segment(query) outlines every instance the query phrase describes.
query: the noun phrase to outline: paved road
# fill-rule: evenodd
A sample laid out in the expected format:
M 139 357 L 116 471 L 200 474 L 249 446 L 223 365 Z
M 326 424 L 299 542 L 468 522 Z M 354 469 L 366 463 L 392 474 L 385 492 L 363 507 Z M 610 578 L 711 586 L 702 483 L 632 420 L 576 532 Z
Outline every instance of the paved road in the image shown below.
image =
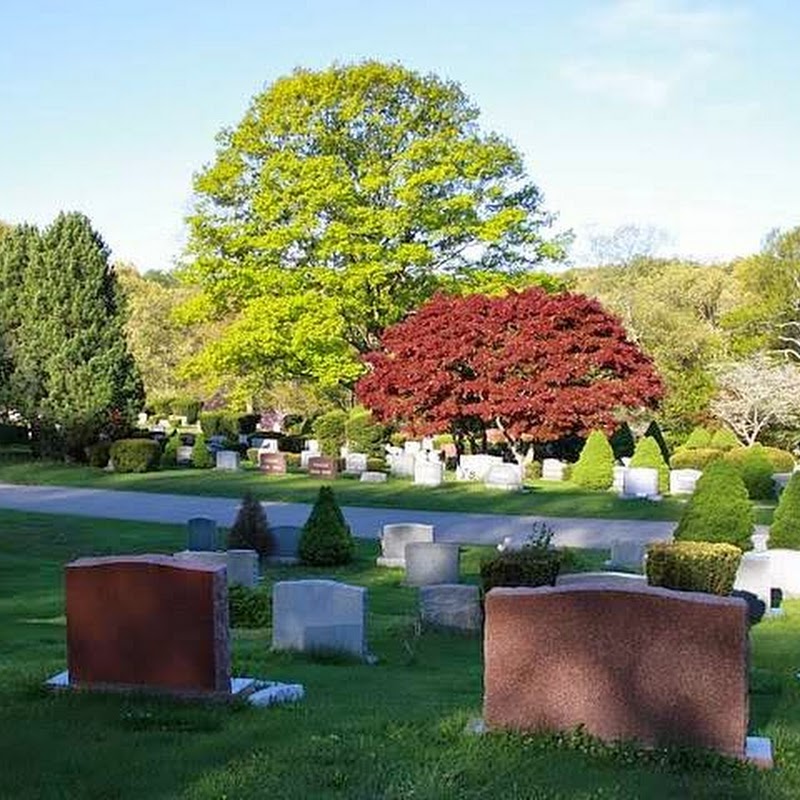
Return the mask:
M 613 539 L 645 542 L 670 538 L 675 523 L 671 522 L 476 514 L 377 508 L 343 507 L 343 512 L 355 535 L 364 538 L 377 538 L 382 524 L 397 522 L 420 522 L 436 525 L 436 540 L 470 544 L 495 544 L 507 537 L 518 543 L 526 538 L 534 521 L 546 521 L 555 531 L 555 543 L 561 546 L 588 547 L 608 547 Z M 239 501 L 231 498 L 129 492 L 50 486 L 25 486 L 0 483 L 0 508 L 46 513 L 181 524 L 192 516 L 210 516 L 223 526 L 232 524 Z M 301 525 L 309 515 L 310 505 L 295 503 L 263 502 L 271 525 Z

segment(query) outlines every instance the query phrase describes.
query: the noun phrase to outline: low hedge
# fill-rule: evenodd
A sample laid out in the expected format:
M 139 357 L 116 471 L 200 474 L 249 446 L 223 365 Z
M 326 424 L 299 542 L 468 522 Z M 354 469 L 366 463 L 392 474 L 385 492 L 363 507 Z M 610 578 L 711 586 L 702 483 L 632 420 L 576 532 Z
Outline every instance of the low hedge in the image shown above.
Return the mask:
M 650 544 L 647 549 L 646 570 L 648 584 L 683 591 L 695 591 L 724 596 L 731 594 L 743 551 L 732 544 L 688 541 L 666 543 L 660 542 Z
M 684 447 L 679 447 L 674 452 L 671 458 L 670 463 L 672 469 L 694 469 L 702 471 L 707 466 L 711 463 L 722 458 L 725 454 L 722 450 L 709 448 L 702 448 L 688 449 Z
M 148 439 L 121 439 L 113 443 L 110 448 L 110 457 L 113 462 L 114 470 L 121 473 L 142 473 L 158 469 L 161 455 L 161 448 L 158 442 Z
M 508 587 L 525 586 L 532 587 L 549 585 L 554 586 L 563 562 L 563 554 L 551 546 L 553 531 L 546 524 L 534 524 L 533 532 L 527 543 L 517 550 L 505 550 L 483 561 L 479 567 L 484 594 L 495 587 Z

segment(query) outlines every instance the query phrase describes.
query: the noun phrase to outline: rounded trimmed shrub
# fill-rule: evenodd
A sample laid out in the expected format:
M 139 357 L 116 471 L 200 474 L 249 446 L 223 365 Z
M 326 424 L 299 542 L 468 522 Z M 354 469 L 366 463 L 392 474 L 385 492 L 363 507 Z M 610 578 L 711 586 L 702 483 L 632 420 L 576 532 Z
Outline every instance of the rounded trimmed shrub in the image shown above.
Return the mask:
M 113 462 L 114 470 L 121 473 L 141 473 L 158 469 L 161 453 L 161 448 L 158 442 L 150 439 L 140 439 L 123 439 L 113 442 L 110 449 L 110 457 Z
M 649 585 L 684 591 L 694 591 L 726 596 L 731 594 L 742 555 L 742 549 L 730 544 L 693 541 L 667 542 L 651 543 L 647 548 L 646 570 L 647 580 Z
M 800 549 L 800 473 L 795 473 L 790 480 L 780 496 L 770 529 L 769 540 L 770 548 Z
M 651 437 L 645 437 L 638 442 L 633 456 L 629 464 L 630 467 L 643 467 L 654 468 L 658 470 L 659 480 L 658 479 L 659 491 L 661 494 L 669 492 L 669 465 L 665 462 L 660 448 L 656 440 Z
M 252 493 L 247 491 L 244 495 L 233 525 L 228 533 L 228 549 L 251 549 L 256 551 L 261 559 L 273 554 L 275 547 L 274 538 L 270 530 L 264 508 Z
M 343 516 L 330 486 L 321 486 L 308 520 L 303 527 L 298 548 L 301 561 L 306 564 L 316 566 L 333 566 L 349 563 L 352 559 L 355 547 L 355 543 L 350 530 Z
M 780 473 L 784 473 L 793 472 L 795 467 L 795 459 L 791 452 L 776 447 L 763 446 L 762 448 L 765 455 L 772 465 L 773 472 Z
M 502 551 L 481 562 L 480 571 L 483 593 L 489 592 L 492 588 L 501 586 L 505 587 L 526 586 L 532 587 L 549 585 L 554 586 L 563 562 L 564 554 L 551 546 L 553 531 L 546 523 L 534 523 L 532 533 L 527 542 L 518 549 Z
M 710 440 L 709 447 L 713 449 L 728 451 L 741 446 L 741 442 L 738 438 L 730 429 L 722 428 L 713 433 Z
M 711 463 L 715 461 L 723 458 L 724 454 L 722 450 L 706 448 L 687 449 L 684 447 L 678 447 L 671 457 L 670 464 L 673 469 L 696 469 L 702 471 Z
M 620 460 L 627 457 L 632 457 L 635 449 L 635 440 L 632 432 L 627 422 L 622 422 L 612 435 L 609 440 L 613 453 L 615 459 Z
M 740 469 L 742 477 L 747 488 L 750 499 L 772 499 L 775 493 L 773 479 L 772 481 L 773 468 L 761 445 L 756 444 L 749 447 L 738 447 L 725 453 L 725 460 L 736 465 Z
M 699 426 L 694 428 L 682 446 L 688 449 L 710 448 L 712 436 L 710 432 L 705 427 Z
M 578 461 L 573 468 L 571 478 L 572 482 L 584 488 L 601 490 L 609 488 L 613 482 L 614 452 L 605 434 L 597 429 L 590 434 L 582 450 Z
M 346 443 L 346 428 L 348 416 L 345 411 L 337 409 L 323 414 L 315 419 L 312 425 L 313 436 L 319 443 L 320 449 L 323 455 L 334 458 L 339 458 L 341 447 Z
M 753 507 L 739 469 L 728 461 L 720 460 L 710 464 L 699 479 L 694 492 L 685 506 L 674 535 L 675 540 L 729 543 L 745 551 L 751 547 L 750 538 L 753 532 L 755 521 Z
M 346 441 L 351 452 L 360 452 L 372 457 L 380 457 L 383 453 L 383 447 L 384 427 L 375 421 L 372 412 L 362 407 L 354 407 L 346 421 L 345 428 Z
M 207 446 L 205 436 L 201 433 L 196 436 L 192 449 L 191 461 L 192 467 L 205 469 L 215 467 L 215 458 L 210 452 Z

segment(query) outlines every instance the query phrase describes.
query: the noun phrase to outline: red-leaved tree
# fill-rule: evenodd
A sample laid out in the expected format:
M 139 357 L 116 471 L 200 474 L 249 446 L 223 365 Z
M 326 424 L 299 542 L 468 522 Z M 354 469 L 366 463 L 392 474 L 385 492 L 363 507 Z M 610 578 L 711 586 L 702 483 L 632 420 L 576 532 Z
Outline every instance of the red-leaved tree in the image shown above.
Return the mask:
M 523 441 L 550 442 L 572 434 L 584 436 L 596 428 L 612 432 L 620 410 L 656 406 L 664 389 L 649 357 L 628 339 L 620 321 L 603 309 L 597 301 L 572 293 L 548 294 L 538 287 L 497 297 L 478 295 L 459 297 L 438 295 L 400 323 L 385 330 L 379 350 L 364 356 L 372 369 L 356 385 L 357 398 L 383 422 L 396 422 L 418 435 L 452 431 L 461 450 L 465 439 L 483 435 L 487 428 L 499 428 L 518 459 L 522 457 Z

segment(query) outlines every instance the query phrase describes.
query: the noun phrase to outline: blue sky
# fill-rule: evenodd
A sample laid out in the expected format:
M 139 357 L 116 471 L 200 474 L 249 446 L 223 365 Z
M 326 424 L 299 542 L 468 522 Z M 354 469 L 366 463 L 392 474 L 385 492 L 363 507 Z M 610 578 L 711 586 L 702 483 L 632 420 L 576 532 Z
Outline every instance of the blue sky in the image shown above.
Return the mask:
M 0 219 L 45 224 L 61 209 L 85 211 L 120 259 L 132 261 L 141 269 L 168 268 L 181 253 L 193 173 L 213 157 L 216 131 L 239 120 L 254 93 L 298 65 L 315 68 L 367 58 L 395 61 L 458 81 L 482 110 L 482 126 L 508 136 L 524 154 L 530 175 L 544 191 L 548 208 L 559 213 L 558 226 L 576 231 L 575 261 L 582 262 L 590 237 L 629 223 L 663 227 L 671 237 L 663 252 L 710 260 L 754 252 L 768 229 L 800 225 L 800 3 L 795 0 L 560 0 L 407 0 L 403 2 L 298 0 L 290 4 L 268 0 L 178 1 L 0 0 L 4 42 L 0 48 Z

